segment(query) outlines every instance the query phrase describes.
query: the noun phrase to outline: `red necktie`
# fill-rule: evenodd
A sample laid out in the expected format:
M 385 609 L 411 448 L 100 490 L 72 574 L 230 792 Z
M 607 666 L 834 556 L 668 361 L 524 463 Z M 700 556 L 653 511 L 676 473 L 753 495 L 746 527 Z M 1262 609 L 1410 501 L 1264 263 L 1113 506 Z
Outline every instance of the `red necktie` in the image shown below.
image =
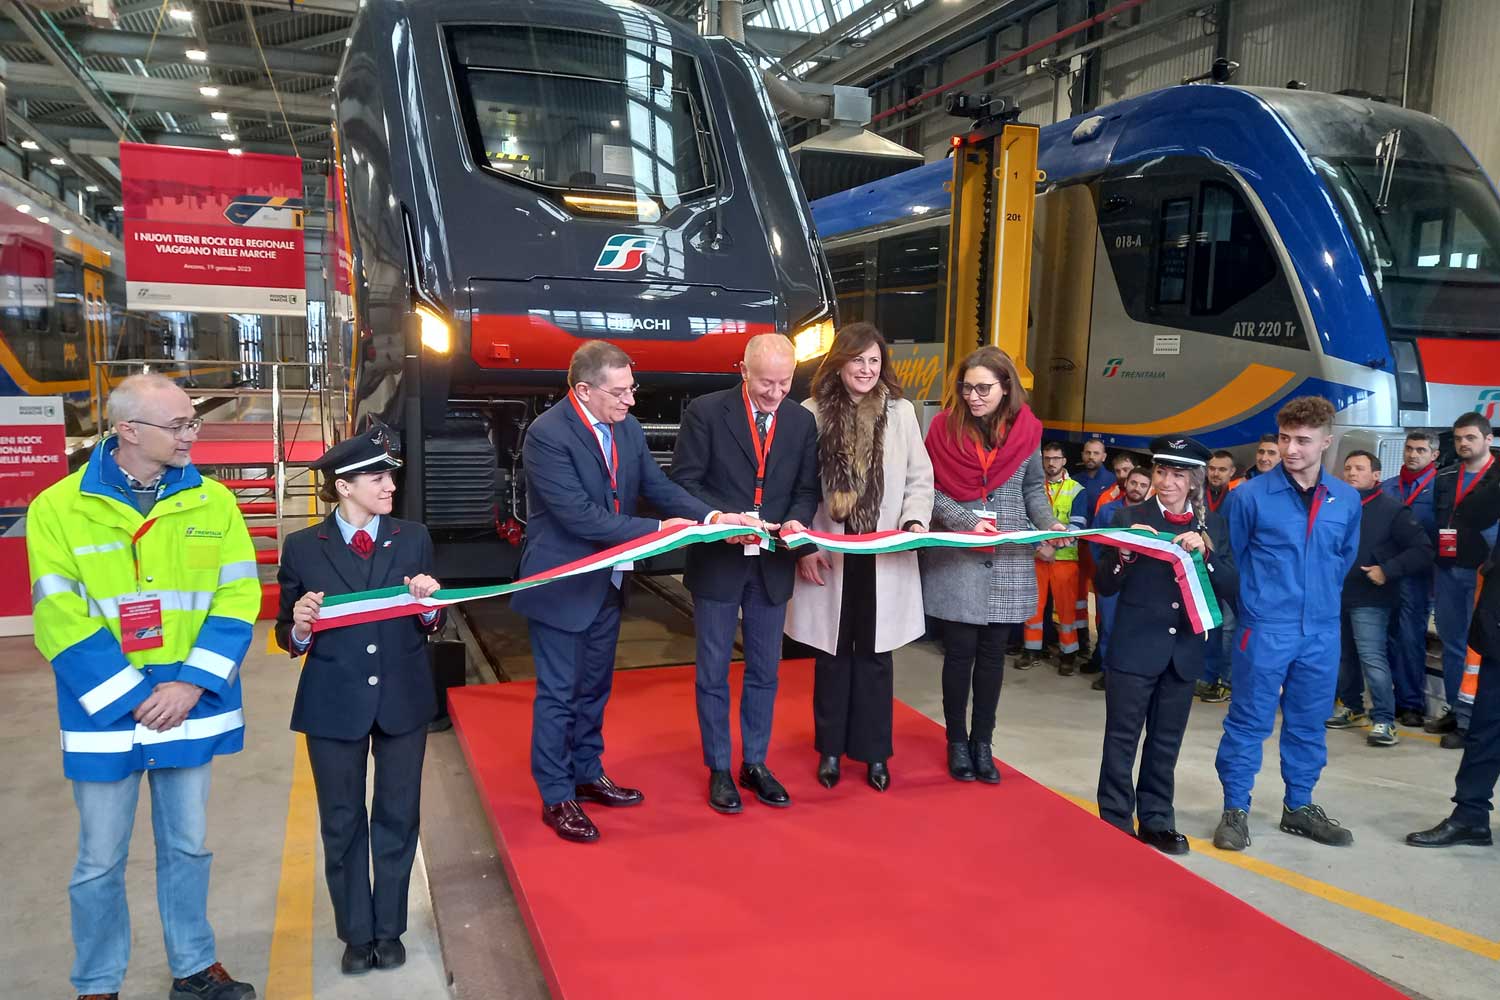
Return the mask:
M 355 531 L 349 544 L 351 549 L 362 559 L 369 559 L 374 550 L 373 541 L 368 533 L 362 529 Z

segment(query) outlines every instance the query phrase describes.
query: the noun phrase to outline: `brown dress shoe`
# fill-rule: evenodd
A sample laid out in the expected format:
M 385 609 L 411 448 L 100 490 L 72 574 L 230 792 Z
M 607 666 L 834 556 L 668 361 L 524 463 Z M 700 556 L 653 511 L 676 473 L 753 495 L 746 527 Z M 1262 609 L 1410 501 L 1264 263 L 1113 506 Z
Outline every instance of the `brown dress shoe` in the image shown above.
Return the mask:
M 575 800 L 568 800 L 554 805 L 544 805 L 542 815 L 544 823 L 553 829 L 559 837 L 565 840 L 584 843 L 598 841 L 599 831 Z
M 643 803 L 644 796 L 641 791 L 616 785 L 607 775 L 602 774 L 594 782 L 575 786 L 575 792 L 577 800 L 613 807 L 624 807 L 633 806 Z

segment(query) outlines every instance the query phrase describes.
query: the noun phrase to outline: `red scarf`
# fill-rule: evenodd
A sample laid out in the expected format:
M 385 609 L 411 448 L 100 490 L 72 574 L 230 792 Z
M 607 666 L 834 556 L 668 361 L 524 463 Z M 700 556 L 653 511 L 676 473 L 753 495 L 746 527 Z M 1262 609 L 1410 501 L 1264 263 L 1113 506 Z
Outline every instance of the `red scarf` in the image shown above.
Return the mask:
M 1404 489 L 1408 489 L 1424 476 L 1433 468 L 1433 464 L 1429 463 L 1423 469 L 1413 472 L 1403 465 L 1400 470 L 1399 475 L 1399 480 L 1401 485 Z
M 987 470 L 981 463 L 979 446 L 969 438 L 955 444 L 948 430 L 948 410 L 940 411 L 933 420 L 926 436 L 926 446 L 933 465 L 936 488 L 956 501 L 965 503 L 983 499 L 991 491 L 1004 484 L 1041 445 L 1042 426 L 1029 407 L 1023 405 L 999 446 L 985 455 L 992 457 Z
M 1160 508 L 1164 517 L 1170 525 L 1181 527 L 1191 524 L 1194 516 L 1191 509 L 1185 509 L 1183 513 L 1179 514 L 1171 512 L 1164 507 Z

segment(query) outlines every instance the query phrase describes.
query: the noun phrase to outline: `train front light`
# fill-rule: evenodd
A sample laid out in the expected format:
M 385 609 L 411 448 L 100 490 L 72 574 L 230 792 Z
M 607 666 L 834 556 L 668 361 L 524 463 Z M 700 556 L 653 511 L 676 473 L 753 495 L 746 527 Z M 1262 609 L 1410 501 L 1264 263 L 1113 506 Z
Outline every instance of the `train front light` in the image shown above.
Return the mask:
M 448 354 L 452 348 L 452 330 L 450 321 L 433 307 L 419 302 L 413 308 L 419 319 L 421 340 L 424 347 L 435 353 Z
M 832 320 L 826 318 L 806 325 L 797 331 L 792 337 L 795 361 L 799 364 L 826 354 L 833 344 L 835 333 Z

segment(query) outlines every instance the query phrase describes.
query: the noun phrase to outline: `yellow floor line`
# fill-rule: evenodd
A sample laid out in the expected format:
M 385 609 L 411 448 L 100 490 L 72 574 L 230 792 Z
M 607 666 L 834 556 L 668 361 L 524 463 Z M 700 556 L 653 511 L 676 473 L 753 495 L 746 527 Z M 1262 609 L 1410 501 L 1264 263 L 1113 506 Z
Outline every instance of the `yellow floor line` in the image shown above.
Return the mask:
M 266 1000 L 313 1000 L 314 893 L 318 823 L 314 787 L 304 736 L 299 733 L 296 737 L 292 783 L 290 792 L 266 991 Z
M 1198 854 L 1245 870 L 1338 905 L 1494 961 L 1500 961 L 1500 943 L 1400 909 L 1370 898 L 1339 888 L 1290 870 L 1239 852 L 1224 851 L 1215 847 L 1210 840 L 1188 837 L 1190 847 Z M 1097 816 L 1098 810 L 1095 802 L 1052 789 L 1057 794 L 1084 810 Z

